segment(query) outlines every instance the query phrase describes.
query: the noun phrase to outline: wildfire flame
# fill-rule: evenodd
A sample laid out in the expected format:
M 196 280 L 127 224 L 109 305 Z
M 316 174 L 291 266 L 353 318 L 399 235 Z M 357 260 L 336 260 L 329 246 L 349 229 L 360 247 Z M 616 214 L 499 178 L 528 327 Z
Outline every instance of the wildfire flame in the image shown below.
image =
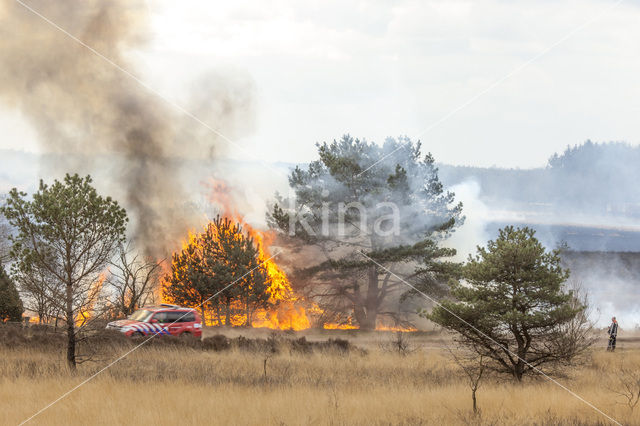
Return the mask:
M 260 254 L 260 259 L 266 268 L 270 281 L 270 285 L 267 291 L 270 295 L 269 299 L 269 303 L 273 305 L 273 309 L 265 310 L 264 309 L 257 311 L 252 325 L 255 327 L 264 327 L 274 329 L 282 329 L 303 330 L 311 327 L 311 322 L 307 315 L 303 300 L 296 296 L 287 277 L 285 272 L 280 268 L 274 260 L 268 249 L 265 241 L 265 237 L 269 237 L 269 242 L 273 237 L 273 233 L 266 233 L 258 231 L 245 224 L 245 228 L 256 243 Z
M 269 307 L 257 310 L 252 314 L 250 327 L 261 328 L 297 330 L 303 330 L 311 327 L 311 321 L 307 314 L 307 309 L 314 306 L 296 295 L 285 272 L 275 261 L 269 249 L 275 234 L 269 231 L 260 231 L 247 224 L 243 217 L 230 207 L 234 204 L 229 189 L 224 182 L 212 181 L 210 185 L 212 192 L 212 198 L 216 204 L 223 206 L 224 217 L 240 224 L 244 232 L 252 238 L 259 254 L 259 260 L 266 269 L 269 280 L 269 286 L 267 290 L 269 296 L 268 303 Z M 236 313 L 229 318 L 232 326 L 247 325 L 246 313 Z M 206 318 L 203 319 L 207 325 L 219 325 L 223 323 L 222 318 L 218 318 L 214 313 L 207 313 Z M 197 236 L 194 232 L 190 232 L 187 239 L 183 244 L 184 249 L 190 244 L 197 244 Z M 233 309 L 240 307 L 232 304 L 231 308 L 236 312 L 242 312 L 242 309 Z M 171 303 L 163 294 L 161 298 L 163 302 Z M 165 282 L 163 286 L 169 285 Z
M 345 322 L 341 323 L 325 323 L 323 326 L 324 329 L 331 330 L 356 330 L 360 328 L 357 324 L 353 324 L 353 320 L 350 316 Z M 393 326 L 387 325 L 381 322 L 378 322 L 375 329 L 377 331 L 409 332 L 414 332 L 419 330 L 412 326 L 408 326 L 404 327 L 400 326 Z
M 324 329 L 333 330 L 348 330 L 359 329 L 358 325 L 352 324 L 352 320 L 350 318 L 349 321 L 345 323 L 325 323 L 323 326 Z
M 107 272 L 102 272 L 99 276 L 97 280 L 93 283 L 91 285 L 87 294 L 86 302 L 79 311 L 75 319 L 76 327 L 81 327 L 85 325 L 92 317 L 94 313 L 94 308 L 99 294 L 102 290 L 103 285 L 107 277 Z
M 211 198 L 216 204 L 221 205 L 224 217 L 240 224 L 245 232 L 252 238 L 258 249 L 260 262 L 265 266 L 270 284 L 267 290 L 269 296 L 267 309 L 258 309 L 253 315 L 250 326 L 257 328 L 263 328 L 289 330 L 302 330 L 309 329 L 312 325 L 311 317 L 322 314 L 323 310 L 314 302 L 306 300 L 295 293 L 285 272 L 276 262 L 269 249 L 275 237 L 275 233 L 271 231 L 261 231 L 254 228 L 245 221 L 243 217 L 231 207 L 235 204 L 229 187 L 222 181 L 212 180 L 209 185 L 212 193 Z M 334 330 L 339 329 L 346 330 L 359 328 L 357 324 L 353 324 L 350 317 L 345 323 L 326 323 L 322 325 L 324 329 Z M 247 325 L 246 314 L 233 314 L 230 318 L 231 325 L 236 326 Z M 208 325 L 219 325 L 223 323 L 222 319 L 211 313 L 202 319 Z M 416 328 L 390 327 L 379 323 L 376 330 L 399 331 L 416 331 Z M 187 240 L 183 244 L 184 249 L 190 244 L 197 244 L 197 235 L 193 232 L 189 232 Z M 163 303 L 172 303 L 163 294 L 160 298 Z M 166 281 L 163 286 L 169 285 Z M 242 312 L 241 308 L 235 311 Z
M 237 217 L 228 217 L 242 225 L 244 231 L 253 238 L 259 253 L 259 260 L 265 267 L 269 280 L 269 286 L 267 291 L 269 295 L 268 304 L 270 305 L 268 309 L 259 309 L 253 314 L 250 326 L 257 328 L 303 330 L 311 327 L 311 322 L 307 315 L 305 306 L 307 303 L 295 294 L 285 272 L 277 265 L 269 251 L 266 241 L 272 241 L 273 233 L 258 231 Z M 231 326 L 241 326 L 247 323 L 246 313 L 236 313 L 230 317 Z M 221 325 L 223 322 L 222 318 L 218 318 L 214 313 L 208 313 L 204 319 L 207 325 Z M 190 232 L 187 240 L 183 245 L 184 249 L 190 244 L 197 244 L 196 233 Z M 173 302 L 162 295 L 163 302 L 169 303 Z M 241 309 L 233 309 L 240 307 L 232 305 L 232 310 L 241 311 Z M 170 284 L 164 282 L 165 286 Z

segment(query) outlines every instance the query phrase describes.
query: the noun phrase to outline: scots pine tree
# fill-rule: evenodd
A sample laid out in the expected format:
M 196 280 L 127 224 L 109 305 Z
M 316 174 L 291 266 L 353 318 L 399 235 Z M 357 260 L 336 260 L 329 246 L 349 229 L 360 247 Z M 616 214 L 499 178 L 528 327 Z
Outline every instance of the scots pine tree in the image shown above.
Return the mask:
M 299 268 L 295 285 L 320 304 L 325 312 L 333 312 L 338 319 L 353 321 L 362 329 L 374 329 L 381 318 L 399 324 L 407 317 L 400 312 L 399 299 L 414 295 L 398 276 L 409 281 L 421 291 L 439 294 L 456 265 L 447 260 L 456 253 L 442 244 L 463 221 L 461 203 L 456 203 L 452 192 L 445 190 L 439 179 L 434 157 L 421 154 L 421 145 L 406 138 L 387 139 L 382 146 L 346 135 L 337 141 L 317 145 L 319 158 L 305 167 L 296 167 L 288 178 L 293 197 L 287 198 L 278 195 L 267 217 L 269 224 L 280 233 L 285 244 L 292 250 L 307 254 L 295 257 L 303 260 L 307 267 Z M 404 310 L 415 312 L 415 308 Z
M 251 316 L 256 309 L 266 306 L 269 296 L 267 290 L 269 283 L 267 272 L 260 258 L 258 250 L 252 238 L 245 233 L 240 225 L 226 218 L 217 217 L 205 227 L 203 232 L 191 236 L 189 241 L 181 251 L 174 254 L 171 275 L 167 277 L 164 289 L 165 297 L 177 303 L 200 308 L 204 319 L 207 312 L 213 312 L 219 323 L 232 326 L 232 317 L 236 312 L 245 315 L 245 324 L 250 326 Z
M 62 181 L 55 180 L 51 186 L 41 181 L 38 189 L 31 198 L 14 188 L 10 192 L 5 205 L 0 210 L 17 233 L 11 237 L 12 244 L 11 256 L 14 261 L 15 274 L 19 276 L 31 275 L 35 271 L 42 271 L 57 289 L 52 294 L 59 295 L 61 300 L 55 300 L 66 323 L 67 341 L 67 361 L 70 368 L 76 368 L 76 319 L 79 313 L 92 302 L 92 288 L 106 268 L 117 248 L 125 239 L 127 216 L 125 211 L 113 198 L 100 196 L 92 185 L 92 178 L 67 174 Z
M 5 271 L 3 266 L 0 265 L 0 322 L 11 321 L 21 321 L 23 311 L 24 313 L 23 305 L 15 285 L 8 275 Z
M 579 333 L 567 333 L 575 327 L 567 327 L 584 312 L 585 306 L 577 302 L 575 295 L 563 286 L 570 274 L 560 266 L 559 250 L 547 251 L 535 236 L 535 231 L 527 227 L 519 228 L 509 226 L 500 230 L 497 240 L 487 242 L 487 248 L 479 248 L 476 256 L 470 257 L 462 272 L 463 280 L 451 282 L 451 299 L 442 301 L 442 305 L 434 308 L 428 318 L 456 334 L 458 342 L 493 362 L 490 366 L 495 371 L 508 374 L 520 381 L 525 374 L 547 365 L 552 366 L 569 362 L 586 349 L 588 342 L 575 336 L 584 336 Z

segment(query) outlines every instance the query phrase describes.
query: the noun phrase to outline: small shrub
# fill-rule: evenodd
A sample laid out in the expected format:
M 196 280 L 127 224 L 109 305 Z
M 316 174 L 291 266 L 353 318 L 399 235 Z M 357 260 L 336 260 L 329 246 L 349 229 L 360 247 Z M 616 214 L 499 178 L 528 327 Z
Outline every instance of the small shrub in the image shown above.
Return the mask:
M 290 346 L 291 352 L 306 354 L 309 354 L 313 352 L 313 343 L 307 341 L 304 336 L 297 339 L 290 341 Z
M 202 343 L 203 349 L 207 350 L 211 350 L 215 352 L 225 351 L 231 349 L 231 343 L 229 339 L 225 336 L 221 334 L 217 334 L 211 337 L 203 339 Z

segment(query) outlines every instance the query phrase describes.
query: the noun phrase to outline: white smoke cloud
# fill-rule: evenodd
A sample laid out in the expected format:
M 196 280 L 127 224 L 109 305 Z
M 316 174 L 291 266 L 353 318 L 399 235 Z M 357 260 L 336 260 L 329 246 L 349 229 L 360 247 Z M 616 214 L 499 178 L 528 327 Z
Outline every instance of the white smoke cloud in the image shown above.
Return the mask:
M 469 254 L 475 253 L 477 246 L 485 244 L 489 236 L 486 230 L 486 224 L 491 218 L 491 212 L 489 208 L 480 198 L 481 188 L 479 183 L 475 180 L 468 180 L 453 186 L 449 189 L 456 194 L 456 200 L 463 202 L 463 213 L 465 216 L 465 221 L 463 225 L 455 231 L 451 237 L 446 241 L 445 245 L 457 249 L 456 261 L 462 261 L 466 260 Z

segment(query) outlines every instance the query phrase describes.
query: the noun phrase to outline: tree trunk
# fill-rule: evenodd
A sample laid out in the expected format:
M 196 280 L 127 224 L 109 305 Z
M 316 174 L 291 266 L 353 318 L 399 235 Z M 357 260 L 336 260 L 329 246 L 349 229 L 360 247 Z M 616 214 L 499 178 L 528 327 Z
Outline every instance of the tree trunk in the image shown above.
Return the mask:
M 514 367 L 514 377 L 516 378 L 518 382 L 521 382 L 523 377 L 524 369 L 525 365 L 523 361 L 519 359 Z
M 66 290 L 66 311 L 67 333 L 67 362 L 70 369 L 75 370 L 76 366 L 76 358 L 75 354 L 76 350 L 75 327 L 75 319 L 73 313 L 73 289 L 71 285 L 67 283 Z
M 245 325 L 246 327 L 250 327 L 251 325 L 251 314 L 250 305 L 248 297 L 247 298 L 245 305 L 245 316 L 246 314 Z
M 362 323 L 360 323 L 360 328 L 363 330 L 374 330 L 376 327 L 377 317 L 379 306 L 378 299 L 379 291 L 378 284 L 379 284 L 377 268 L 376 266 L 370 266 L 367 273 L 368 279 L 367 294 L 364 302 L 365 316 Z
M 367 321 L 367 315 L 362 303 L 354 305 L 354 316 L 357 323 L 360 327 L 362 329 L 364 329 L 364 326 Z
M 474 387 L 472 390 L 473 414 L 477 415 L 477 403 L 476 394 L 476 390 Z
M 376 326 L 376 316 L 377 316 L 375 312 L 371 312 L 371 314 L 367 309 L 367 312 L 363 320 L 359 322 L 361 331 L 362 330 L 368 331 L 375 330 Z
M 204 331 L 206 324 L 205 309 L 204 304 L 201 304 L 201 319 L 202 323 L 201 330 L 201 335 L 200 340 L 203 341 L 205 336 L 205 332 Z
M 201 316 L 203 330 L 206 323 L 205 310 L 204 305 L 201 305 Z

